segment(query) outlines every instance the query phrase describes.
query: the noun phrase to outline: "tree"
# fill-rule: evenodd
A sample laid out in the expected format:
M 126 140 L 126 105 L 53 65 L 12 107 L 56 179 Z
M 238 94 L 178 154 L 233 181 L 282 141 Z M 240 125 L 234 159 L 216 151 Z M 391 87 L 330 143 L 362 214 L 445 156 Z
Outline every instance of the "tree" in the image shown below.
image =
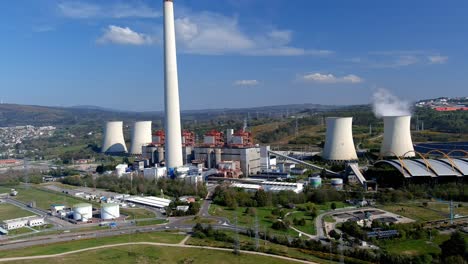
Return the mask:
M 331 204 L 331 209 L 334 210 L 338 207 L 336 205 L 333 201 Z
M 267 205 L 268 203 L 268 196 L 264 190 L 260 189 L 255 194 L 254 199 L 256 200 L 258 208 L 259 207 L 263 207 Z
M 450 239 L 446 241 L 441 244 L 442 256 L 445 259 L 452 256 L 462 256 L 466 255 L 466 242 L 460 232 L 456 231 L 451 235 Z

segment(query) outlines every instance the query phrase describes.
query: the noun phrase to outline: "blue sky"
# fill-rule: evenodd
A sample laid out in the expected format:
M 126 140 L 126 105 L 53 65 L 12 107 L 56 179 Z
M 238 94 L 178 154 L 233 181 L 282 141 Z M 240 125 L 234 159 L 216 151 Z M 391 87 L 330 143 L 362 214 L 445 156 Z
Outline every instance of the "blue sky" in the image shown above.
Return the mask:
M 468 68 L 468 2 L 463 0 L 455 1 L 422 1 L 329 0 L 325 1 L 305 0 L 175 0 L 175 8 L 181 104 L 182 109 L 229 108 L 298 103 L 341 104 L 357 104 L 370 102 L 373 91 L 384 88 L 401 98 L 412 100 L 442 96 L 467 96 Z M 48 0 L 20 0 L 16 1 L 0 1 L 0 84 L 1 100 L 10 103 L 66 106 L 79 105 L 92 105 L 138 111 L 163 109 L 162 0 L 101 0 L 58 1 Z

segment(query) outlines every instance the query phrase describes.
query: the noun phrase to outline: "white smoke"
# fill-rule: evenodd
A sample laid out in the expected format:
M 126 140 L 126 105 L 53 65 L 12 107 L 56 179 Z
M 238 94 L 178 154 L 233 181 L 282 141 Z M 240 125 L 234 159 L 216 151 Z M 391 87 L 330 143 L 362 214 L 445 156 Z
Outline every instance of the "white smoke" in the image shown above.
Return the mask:
M 385 116 L 394 116 L 411 115 L 411 105 L 408 101 L 402 100 L 389 92 L 387 89 L 379 88 L 373 95 L 373 111 L 375 116 L 379 118 Z

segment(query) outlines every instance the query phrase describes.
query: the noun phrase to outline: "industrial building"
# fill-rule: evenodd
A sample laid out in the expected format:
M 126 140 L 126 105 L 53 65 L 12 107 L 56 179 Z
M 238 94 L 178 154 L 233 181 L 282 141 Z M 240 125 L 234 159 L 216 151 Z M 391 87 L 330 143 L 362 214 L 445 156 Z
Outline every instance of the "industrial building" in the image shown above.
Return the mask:
M 231 184 L 230 186 L 234 188 L 240 188 L 244 189 L 248 191 L 256 191 L 262 189 L 267 192 L 294 191 L 292 192 L 298 193 L 302 192 L 304 187 L 303 183 L 278 182 L 268 181 L 263 181 L 265 182 L 253 183 L 244 183 L 236 182 Z
M 408 179 L 413 178 L 422 178 L 426 177 L 431 178 L 444 178 L 453 177 L 462 178 L 468 176 L 468 158 L 447 158 L 443 159 L 398 159 L 382 160 L 375 163 L 375 167 L 384 164 L 390 165 L 400 172 L 403 177 Z
M 34 216 L 28 216 L 30 217 L 25 217 L 7 220 L 2 221 L 4 222 L 4 223 L 2 227 L 6 230 L 11 230 L 21 228 L 27 226 L 31 227 L 44 225 L 45 223 L 44 217 Z
M 144 146 L 152 142 L 152 135 L 151 130 L 152 122 L 150 121 L 139 121 L 135 122 L 132 128 L 131 137 L 131 145 L 129 153 L 133 155 L 141 155 L 142 153 L 142 146 Z
M 124 138 L 123 131 L 123 121 L 111 121 L 106 123 L 104 130 L 103 143 L 101 149 L 101 153 L 126 153 L 127 149 Z
M 139 196 L 132 196 L 134 197 L 126 198 L 125 201 L 137 204 L 158 208 L 164 208 L 168 206 L 171 202 L 171 200 L 152 196 L 141 197 Z
M 381 146 L 380 155 L 383 157 L 413 157 L 416 155 L 414 149 L 411 137 L 410 126 L 411 116 L 407 115 L 408 116 L 384 116 L 384 135 L 383 142 Z
M 323 153 L 323 158 L 327 160 L 334 161 L 343 161 L 358 160 L 354 144 L 352 130 L 352 117 L 328 117 L 326 120 L 326 139 L 324 148 Z

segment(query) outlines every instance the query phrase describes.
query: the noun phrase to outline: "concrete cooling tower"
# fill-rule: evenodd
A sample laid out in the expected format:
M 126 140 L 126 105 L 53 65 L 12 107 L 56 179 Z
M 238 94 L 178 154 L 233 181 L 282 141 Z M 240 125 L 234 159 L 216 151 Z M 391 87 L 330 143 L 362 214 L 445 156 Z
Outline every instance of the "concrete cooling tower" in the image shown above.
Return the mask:
M 123 134 L 123 121 L 112 121 L 106 123 L 104 131 L 103 143 L 102 145 L 101 152 L 106 153 L 126 153 L 127 151 Z
M 142 154 L 142 146 L 146 145 L 152 142 L 152 137 L 151 128 L 152 122 L 150 121 L 138 121 L 134 123 L 134 124 L 131 135 L 131 144 L 129 153 L 134 155 L 138 155 Z
M 352 117 L 328 117 L 326 120 L 326 140 L 323 153 L 323 158 L 327 160 L 338 161 L 342 161 L 357 160 L 357 156 L 354 144 L 352 132 Z
M 410 132 L 410 126 L 411 116 L 407 115 L 405 116 L 384 116 L 384 138 L 381 147 L 380 155 L 384 157 L 393 156 L 404 157 L 414 157 L 415 155 Z

